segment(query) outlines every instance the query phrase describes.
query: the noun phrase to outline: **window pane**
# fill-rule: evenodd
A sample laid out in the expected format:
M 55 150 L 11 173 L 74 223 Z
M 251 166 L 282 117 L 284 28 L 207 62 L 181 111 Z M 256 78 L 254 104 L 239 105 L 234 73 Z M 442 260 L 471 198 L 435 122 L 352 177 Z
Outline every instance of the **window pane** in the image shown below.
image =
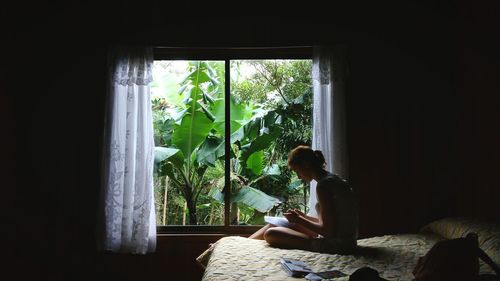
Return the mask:
M 305 186 L 287 167 L 287 156 L 289 151 L 300 144 L 310 145 L 312 136 L 312 99 L 311 60 L 233 60 L 230 65 L 231 89 L 230 107 L 231 111 L 231 168 L 232 191 L 230 211 L 230 224 L 249 225 L 264 225 L 263 215 L 281 215 L 284 210 L 296 208 L 307 212 L 308 194 L 309 186 Z
M 151 86 L 155 145 L 155 163 L 154 182 L 157 218 L 157 225 L 224 225 L 224 200 L 221 192 L 224 185 L 224 157 L 225 153 L 224 144 L 224 61 L 173 61 L 161 60 L 154 63 L 154 81 Z

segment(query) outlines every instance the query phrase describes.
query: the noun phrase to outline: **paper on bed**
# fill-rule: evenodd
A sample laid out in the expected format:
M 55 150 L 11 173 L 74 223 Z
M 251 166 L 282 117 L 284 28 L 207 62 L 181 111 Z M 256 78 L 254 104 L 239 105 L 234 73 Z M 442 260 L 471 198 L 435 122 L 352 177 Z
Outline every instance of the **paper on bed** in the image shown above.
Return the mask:
M 264 221 L 268 223 L 276 226 L 289 227 L 292 225 L 287 219 L 283 217 L 265 216 L 264 217 Z
M 282 266 L 282 267 L 289 276 L 294 277 L 303 277 L 308 274 L 312 272 L 312 269 L 304 262 L 303 261 L 284 258 L 281 258 L 280 262 Z

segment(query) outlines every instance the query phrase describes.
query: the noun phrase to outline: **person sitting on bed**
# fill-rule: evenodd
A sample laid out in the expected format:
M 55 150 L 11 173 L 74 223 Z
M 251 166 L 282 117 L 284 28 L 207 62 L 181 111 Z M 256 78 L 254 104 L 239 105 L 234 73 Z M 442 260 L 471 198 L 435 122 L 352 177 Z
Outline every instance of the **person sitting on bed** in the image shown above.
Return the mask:
M 328 253 L 340 253 L 344 254 L 352 252 L 357 244 L 358 210 L 357 201 L 353 192 L 346 182 L 338 176 L 325 170 L 325 159 L 321 151 L 312 149 L 307 146 L 298 146 L 289 153 L 288 164 L 291 169 L 296 172 L 299 178 L 307 182 L 314 180 L 317 182 L 317 200 L 316 209 L 318 213 L 318 218 L 309 216 L 298 210 L 289 210 L 283 214 L 291 224 L 287 227 L 277 226 L 269 224 L 260 229 L 249 237 L 255 239 L 264 239 L 273 247 L 292 249 L 298 249 Z

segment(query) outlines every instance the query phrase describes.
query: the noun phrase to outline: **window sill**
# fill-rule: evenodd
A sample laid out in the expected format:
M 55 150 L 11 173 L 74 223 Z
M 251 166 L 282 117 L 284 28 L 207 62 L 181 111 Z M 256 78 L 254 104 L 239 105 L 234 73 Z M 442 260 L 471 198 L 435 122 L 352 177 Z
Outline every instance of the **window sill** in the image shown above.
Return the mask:
M 216 235 L 220 236 L 235 235 L 242 235 L 251 234 L 255 232 L 264 225 L 258 226 L 231 226 L 227 227 L 221 226 L 157 226 L 157 236 L 212 236 Z

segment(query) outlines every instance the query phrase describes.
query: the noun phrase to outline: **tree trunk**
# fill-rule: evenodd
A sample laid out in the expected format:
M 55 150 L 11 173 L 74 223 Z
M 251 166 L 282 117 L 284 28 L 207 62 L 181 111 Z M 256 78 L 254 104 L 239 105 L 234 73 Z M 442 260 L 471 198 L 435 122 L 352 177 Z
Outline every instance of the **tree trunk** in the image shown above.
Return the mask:
M 238 203 L 233 202 L 230 206 L 230 223 L 233 225 L 238 225 L 239 223 L 238 207 Z
M 183 188 L 185 188 L 186 205 L 188 210 L 189 216 L 189 221 L 190 225 L 197 225 L 196 208 L 196 204 L 194 201 L 193 190 L 191 185 L 187 185 Z
M 186 225 L 186 213 L 187 203 L 185 202 L 182 213 L 182 225 Z
M 165 189 L 164 194 L 163 211 L 163 222 L 162 220 L 163 225 L 167 225 L 167 202 L 168 202 L 167 198 L 168 194 L 169 178 L 167 175 L 165 178 Z
M 210 204 L 209 220 L 208 224 L 211 225 L 213 224 L 213 219 L 214 215 L 213 213 L 214 209 L 214 205 L 212 204 Z
M 196 207 L 193 201 L 189 202 L 188 201 L 188 206 L 189 217 L 189 221 L 191 225 L 197 225 L 197 222 Z

